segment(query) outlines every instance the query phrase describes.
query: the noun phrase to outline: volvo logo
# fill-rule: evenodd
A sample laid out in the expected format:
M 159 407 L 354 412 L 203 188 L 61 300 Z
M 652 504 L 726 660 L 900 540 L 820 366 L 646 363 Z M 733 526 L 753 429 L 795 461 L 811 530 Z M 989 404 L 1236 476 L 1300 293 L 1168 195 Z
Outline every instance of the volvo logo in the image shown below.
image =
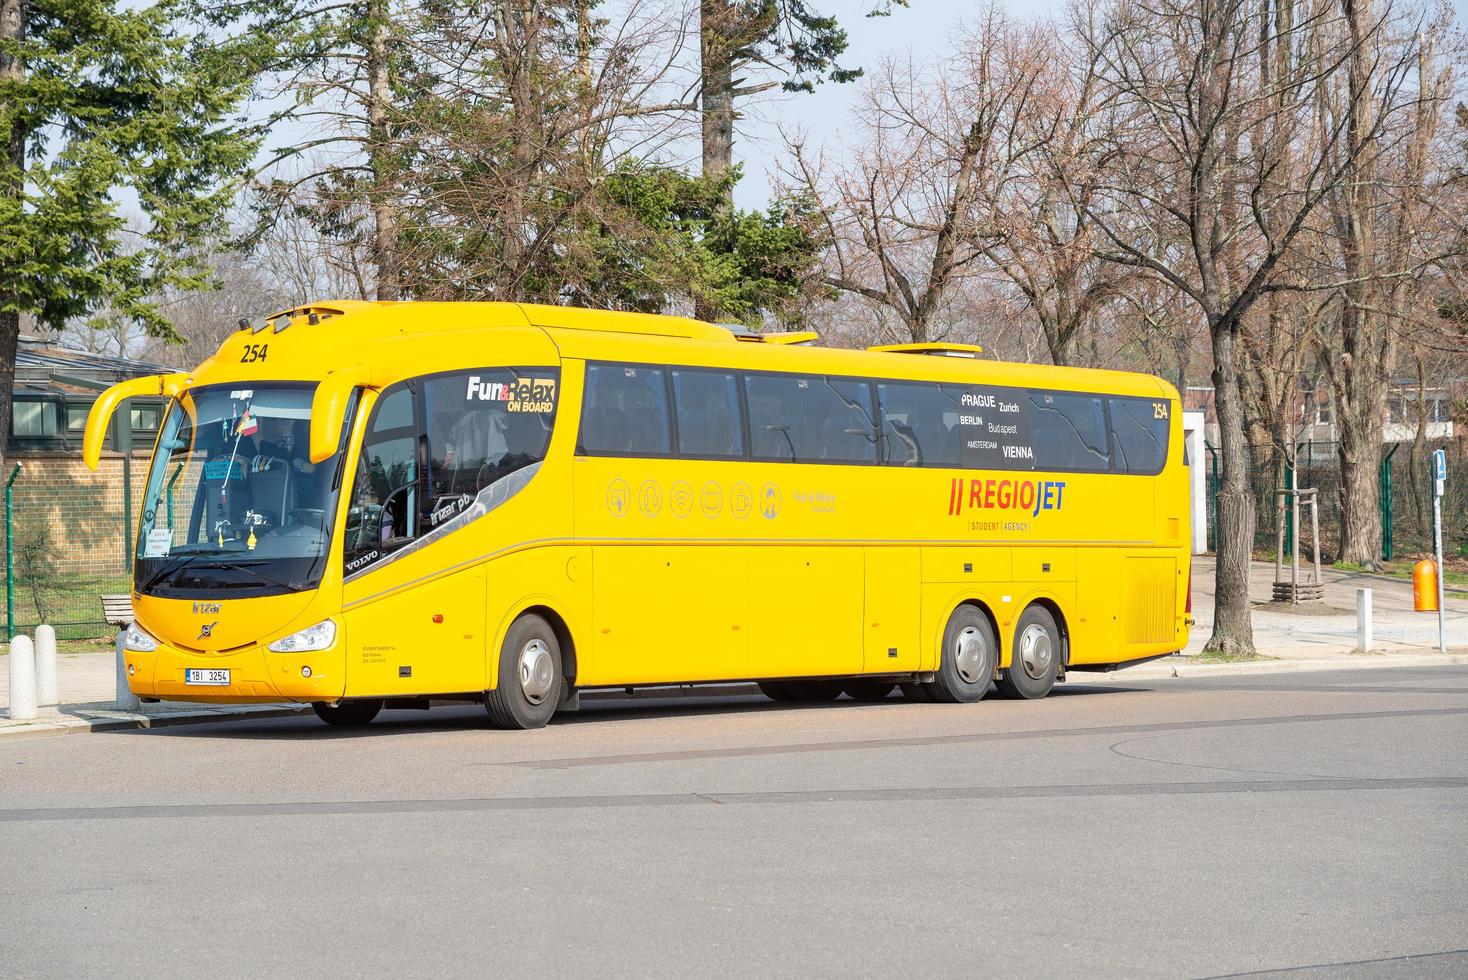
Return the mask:
M 201 625 L 197 639 L 202 639 L 211 638 L 213 629 L 218 625 L 218 621 Z

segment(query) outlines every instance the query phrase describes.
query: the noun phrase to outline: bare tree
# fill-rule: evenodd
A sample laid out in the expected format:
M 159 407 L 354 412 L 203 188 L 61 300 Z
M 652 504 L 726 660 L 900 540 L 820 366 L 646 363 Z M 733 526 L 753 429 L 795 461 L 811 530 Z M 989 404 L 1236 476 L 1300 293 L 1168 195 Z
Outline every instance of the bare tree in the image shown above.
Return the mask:
M 1005 171 L 1017 154 L 1014 120 L 1025 117 L 1041 66 L 1040 53 L 1006 41 L 1009 24 L 1001 12 L 991 7 L 951 60 L 925 72 L 911 58 L 884 63 L 867 87 L 855 116 L 853 147 L 846 162 L 836 165 L 798 136 L 786 136 L 789 159 L 784 166 L 785 191 L 815 200 L 827 237 L 827 286 L 858 295 L 890 312 L 909 341 L 920 342 L 939 338 L 944 308 L 962 282 L 988 270 L 982 240 L 995 238 L 991 212 Z
M 1061 365 L 1074 361 L 1076 340 L 1143 274 L 1133 267 L 1104 261 L 1094 248 L 1097 232 L 1089 211 L 1095 206 L 1097 178 L 1118 146 L 1107 129 L 1113 115 L 1103 103 L 1104 89 L 1097 74 L 1100 53 L 1083 45 L 1057 44 L 1053 23 L 1011 27 L 994 38 L 992 28 L 962 43 L 963 50 L 997 44 L 1002 48 L 1001 70 L 1034 80 L 1027 100 L 1010 103 L 1011 116 L 1002 121 L 1008 158 L 983 185 L 971 226 L 977 249 L 1019 290 L 1043 334 L 1051 361 Z M 1072 16 L 1082 26 L 1099 14 L 1095 3 L 1073 9 Z
M 1120 0 L 1099 23 L 1091 40 L 1108 97 L 1122 114 L 1116 153 L 1088 212 L 1105 236 L 1101 254 L 1113 262 L 1146 270 L 1166 280 L 1195 303 L 1207 322 L 1222 455 L 1214 631 L 1207 649 L 1232 654 L 1254 654 L 1247 583 L 1256 516 L 1248 485 L 1244 406 L 1239 377 L 1239 336 L 1244 318 L 1262 295 L 1300 285 L 1285 277 L 1281 264 L 1316 207 L 1347 178 L 1354 151 L 1344 137 L 1345 121 L 1318 119 L 1317 101 L 1366 38 L 1346 36 L 1325 0 L 1279 4 L 1289 15 L 1270 18 L 1256 0 L 1150 0 Z M 1177 241 L 1181 246 L 1159 254 L 1149 243 Z M 1274 67 L 1267 76 L 1259 68 L 1267 59 Z M 1373 97 L 1361 90 L 1352 99 Z
M 1341 28 L 1350 45 L 1346 69 L 1317 92 L 1324 126 L 1344 128 L 1344 138 L 1330 149 L 1332 163 L 1343 175 L 1326 196 L 1332 227 L 1333 258 L 1342 275 L 1334 316 L 1321 334 L 1326 347 L 1325 368 L 1334 394 L 1342 481 L 1342 561 L 1379 568 L 1382 546 L 1379 469 L 1386 406 L 1408 302 L 1430 264 L 1434 241 L 1424 222 L 1430 210 L 1426 201 L 1434 181 L 1430 154 L 1448 92 L 1448 76 L 1433 54 L 1431 44 L 1420 43 L 1421 19 L 1397 16 L 1389 2 L 1376 9 L 1371 0 L 1340 0 Z M 1447 26 L 1439 22 L 1428 36 Z

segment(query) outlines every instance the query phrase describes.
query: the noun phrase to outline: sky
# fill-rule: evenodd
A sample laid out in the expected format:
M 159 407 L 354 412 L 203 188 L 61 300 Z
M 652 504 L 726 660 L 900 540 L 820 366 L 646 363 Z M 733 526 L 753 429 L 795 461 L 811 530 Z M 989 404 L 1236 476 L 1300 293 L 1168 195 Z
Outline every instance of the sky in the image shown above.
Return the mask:
M 841 126 L 859 96 L 865 79 L 845 84 L 823 83 L 812 93 L 785 96 L 751 108 L 735 144 L 735 157 L 744 163 L 744 178 L 736 188 L 736 203 L 743 208 L 761 208 L 768 202 L 770 181 L 774 168 L 771 157 L 780 150 L 779 127 L 803 129 L 808 133 L 811 145 L 839 143 Z M 925 55 L 937 55 L 945 49 L 952 29 L 964 19 L 974 17 L 984 6 L 985 0 L 912 0 L 910 9 L 896 9 L 890 16 L 874 18 L 862 16 L 872 5 L 866 0 L 828 0 L 817 8 L 837 16 L 848 34 L 850 43 L 840 62 L 844 67 L 860 67 L 870 72 L 886 56 L 901 55 L 910 49 L 919 60 Z M 1065 0 L 1010 0 L 1001 6 L 1014 19 L 1059 17 L 1065 11 Z M 1467 6 L 1468 0 L 1454 0 Z
M 814 92 L 766 98 L 740 106 L 746 117 L 739 122 L 734 148 L 736 160 L 744 164 L 744 177 L 734 192 L 737 204 L 743 208 L 763 208 L 770 199 L 771 180 L 776 174 L 775 160 L 781 149 L 780 128 L 805 131 L 811 149 L 823 144 L 832 149 L 839 148 L 842 127 L 860 96 L 865 79 L 845 84 L 823 83 Z M 979 14 L 991 0 L 911 0 L 909 9 L 896 8 L 890 16 L 875 18 L 865 16 L 875 0 L 814 0 L 813 7 L 836 16 L 849 35 L 849 48 L 839 61 L 845 67 L 860 67 L 870 72 L 887 56 L 899 56 L 911 50 L 918 59 L 943 52 L 956 25 Z M 994 0 L 1015 20 L 1058 18 L 1064 15 L 1068 0 Z M 270 149 L 300 138 L 305 127 L 298 125 L 281 128 L 268 140 L 260 162 L 268 158 Z M 1468 0 L 1448 0 L 1456 15 L 1459 30 L 1468 25 Z M 697 145 L 686 147 L 684 165 L 697 167 Z
M 770 157 L 780 149 L 779 126 L 805 128 L 812 143 L 839 144 L 841 126 L 861 92 L 862 80 L 844 85 L 822 84 L 814 93 L 789 96 L 754 109 L 735 145 L 735 156 L 744 163 L 745 178 L 736 188 L 736 202 L 743 208 L 761 208 L 768 202 L 770 179 L 774 170 Z M 978 14 L 988 0 L 912 0 L 910 9 L 896 9 L 890 17 L 870 18 L 861 15 L 871 7 L 870 0 L 828 0 L 817 7 L 838 17 L 848 33 L 851 44 L 841 61 L 844 66 L 873 69 L 885 55 L 898 55 L 910 49 L 916 56 L 943 51 L 953 26 Z M 1009 0 L 1000 4 L 1014 20 L 1061 18 L 1068 5 L 1065 0 Z M 1459 30 L 1468 29 L 1468 0 L 1450 0 Z

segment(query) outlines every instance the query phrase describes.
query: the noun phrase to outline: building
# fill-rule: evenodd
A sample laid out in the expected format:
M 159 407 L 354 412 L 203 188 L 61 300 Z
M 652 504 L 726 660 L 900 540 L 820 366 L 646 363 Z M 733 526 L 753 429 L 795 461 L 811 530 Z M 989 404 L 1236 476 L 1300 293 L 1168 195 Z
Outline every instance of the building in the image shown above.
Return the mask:
M 167 371 L 164 366 L 72 349 L 38 337 L 22 335 L 18 344 L 11 430 L 7 442 L 7 464 L 14 472 L 11 527 L 0 527 L 0 540 L 10 538 L 14 577 L 6 579 L 7 607 L 13 605 L 16 631 L 25 631 L 44 621 L 56 627 L 60 636 L 99 636 L 107 629 L 100 616 L 99 594 L 129 590 L 129 556 L 140 486 L 165 408 L 163 399 L 133 399 L 129 412 L 115 415 L 98 473 L 91 472 L 80 458 L 87 413 L 100 392 L 118 381 Z M 118 452 L 117 447 L 130 441 L 130 452 Z

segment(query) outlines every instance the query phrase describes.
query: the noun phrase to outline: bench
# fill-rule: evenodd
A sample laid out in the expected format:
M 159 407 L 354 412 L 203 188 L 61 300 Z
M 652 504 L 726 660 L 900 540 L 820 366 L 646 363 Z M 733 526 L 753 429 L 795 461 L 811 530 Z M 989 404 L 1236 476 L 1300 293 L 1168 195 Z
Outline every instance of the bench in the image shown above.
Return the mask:
M 100 598 L 102 603 L 104 621 L 120 630 L 125 629 L 134 621 L 131 593 L 122 594 L 102 594 Z

